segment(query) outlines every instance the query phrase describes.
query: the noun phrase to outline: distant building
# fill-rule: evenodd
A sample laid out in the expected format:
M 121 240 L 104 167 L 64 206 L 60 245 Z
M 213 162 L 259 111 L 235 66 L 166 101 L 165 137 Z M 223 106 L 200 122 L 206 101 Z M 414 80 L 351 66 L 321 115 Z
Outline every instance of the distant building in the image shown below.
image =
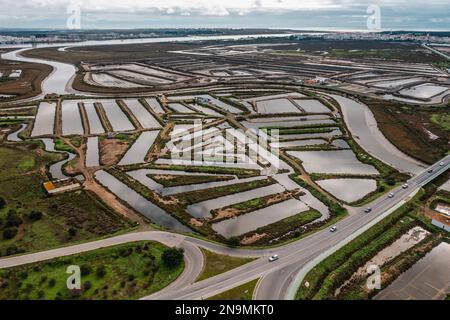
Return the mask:
M 322 85 L 327 83 L 329 79 L 328 78 L 320 77 L 315 77 L 317 78 L 306 80 L 305 82 L 306 84 L 315 85 Z
M 10 74 L 9 75 L 10 78 L 20 78 L 20 77 L 22 74 L 22 70 L 12 70 Z
M 68 192 L 75 191 L 81 189 L 81 184 L 78 182 L 74 180 L 69 178 L 70 179 L 65 179 L 53 181 L 43 182 L 43 186 L 48 195 L 54 195 Z

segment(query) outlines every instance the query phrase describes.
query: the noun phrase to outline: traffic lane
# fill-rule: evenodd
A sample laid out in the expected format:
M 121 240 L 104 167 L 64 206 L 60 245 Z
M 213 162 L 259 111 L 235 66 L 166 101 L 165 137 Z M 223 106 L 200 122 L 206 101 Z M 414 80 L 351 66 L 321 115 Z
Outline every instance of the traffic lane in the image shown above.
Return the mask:
M 149 232 L 139 232 L 121 235 L 114 237 L 81 244 L 68 247 L 59 248 L 51 250 L 13 257 L 0 259 L 0 268 L 7 268 L 37 262 L 54 259 L 55 258 L 69 256 L 99 249 L 139 241 L 154 241 L 159 242 L 170 247 L 177 247 L 181 245 L 185 238 L 185 236 L 168 233 L 160 231 L 151 231 Z
M 255 300 L 284 300 L 287 291 L 290 285 L 294 280 L 296 276 L 309 260 L 311 258 L 307 257 L 296 263 L 275 271 L 267 274 L 263 277 L 261 279 L 258 285 L 255 289 L 256 291 L 254 294 Z
M 139 300 L 151 300 L 158 299 L 158 297 L 167 293 L 171 291 L 178 290 L 191 284 L 195 282 L 198 278 L 203 270 L 205 261 L 204 256 L 201 250 L 196 246 L 186 241 L 179 246 L 184 249 L 185 253 L 184 259 L 185 263 L 185 267 L 182 274 L 173 282 L 168 286 L 157 292 L 151 295 L 142 298 Z
M 311 236 L 300 242 L 294 246 L 290 246 L 279 251 L 280 260 L 270 263 L 266 257 L 232 270 L 228 272 L 192 285 L 175 293 L 171 293 L 161 298 L 164 299 L 181 299 L 192 300 L 199 299 L 211 296 L 211 293 L 219 293 L 258 278 L 266 274 L 299 262 L 305 263 L 314 257 L 331 248 L 347 238 L 353 233 L 378 216 L 361 215 L 356 217 L 352 221 L 348 220 L 340 227 L 336 233 L 332 233 L 327 230 L 322 231 Z
M 214 252 L 219 254 L 233 256 L 235 257 L 256 258 L 266 255 L 270 255 L 273 251 L 273 248 L 265 249 L 243 249 L 224 246 L 224 245 L 203 240 L 195 238 L 190 237 L 185 239 L 194 245 L 199 246 L 203 248 Z

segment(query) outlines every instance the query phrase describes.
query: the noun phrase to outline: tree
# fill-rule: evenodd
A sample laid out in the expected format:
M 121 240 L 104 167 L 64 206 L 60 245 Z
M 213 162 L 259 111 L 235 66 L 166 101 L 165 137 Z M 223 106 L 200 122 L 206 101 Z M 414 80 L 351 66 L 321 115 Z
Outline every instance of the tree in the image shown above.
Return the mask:
M 68 233 L 70 237 L 72 237 L 76 236 L 77 232 L 77 229 L 71 227 L 71 228 L 68 229 Z
M 29 215 L 29 219 L 34 222 L 37 221 L 41 220 L 43 216 L 43 213 L 39 211 L 32 211 Z
M 51 289 L 52 288 L 55 287 L 56 283 L 56 280 L 52 278 L 52 279 L 49 280 L 48 285 Z
M 90 281 L 86 281 L 85 283 L 84 281 L 83 287 L 83 291 L 85 292 L 92 288 L 92 283 Z
M 6 206 L 6 200 L 5 202 L 4 198 L 0 197 L 0 210 L 5 208 Z
M 390 186 L 394 186 L 396 183 L 395 179 L 392 177 L 390 177 L 386 179 L 386 183 Z
M 90 266 L 86 264 L 85 264 L 80 267 L 81 274 L 82 276 L 86 276 L 90 274 L 92 270 Z
M 97 268 L 96 273 L 97 277 L 102 278 L 106 275 L 106 271 L 105 266 L 102 265 Z
M 240 239 L 237 237 L 232 237 L 228 239 L 228 242 L 231 247 L 236 247 L 240 245 Z
M 23 222 L 21 218 L 20 218 L 15 210 L 9 210 L 7 214 L 6 219 L 5 227 L 16 227 L 20 226 Z
M 5 240 L 9 240 L 14 238 L 17 234 L 18 233 L 18 229 L 16 228 L 8 228 L 3 231 L 3 237 Z
M 165 265 L 171 268 L 178 267 L 182 262 L 184 258 L 184 249 L 180 248 L 169 248 L 164 251 L 162 255 L 162 259 Z

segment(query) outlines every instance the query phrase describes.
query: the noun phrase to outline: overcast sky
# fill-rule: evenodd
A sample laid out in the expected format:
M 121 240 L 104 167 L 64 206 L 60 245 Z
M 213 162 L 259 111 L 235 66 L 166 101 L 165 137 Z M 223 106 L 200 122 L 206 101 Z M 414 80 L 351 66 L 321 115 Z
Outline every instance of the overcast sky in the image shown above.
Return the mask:
M 151 28 L 186 27 L 281 28 L 297 28 L 365 29 L 368 15 L 366 11 L 370 4 L 379 5 L 381 12 L 381 28 L 386 29 L 432 29 L 437 30 L 450 29 L 450 0 L 299 0 L 77 0 L 0 0 L 0 28 L 65 28 L 71 2 L 78 3 L 81 9 L 81 28 Z

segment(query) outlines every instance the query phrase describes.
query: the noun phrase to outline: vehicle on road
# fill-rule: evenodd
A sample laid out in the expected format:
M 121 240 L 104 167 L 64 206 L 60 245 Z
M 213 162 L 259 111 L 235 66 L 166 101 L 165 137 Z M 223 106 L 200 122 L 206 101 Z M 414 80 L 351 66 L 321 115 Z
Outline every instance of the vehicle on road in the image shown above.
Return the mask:
M 404 184 L 402 187 L 404 189 L 406 189 L 410 186 L 408 184 Z
M 394 196 L 394 193 L 389 193 L 388 198 L 394 198 L 395 194 Z
M 363 211 L 366 213 L 370 213 L 372 210 L 372 208 L 367 208 Z
M 273 262 L 279 260 L 279 256 L 278 255 L 274 255 L 269 258 L 269 262 Z
M 332 233 L 337 231 L 337 227 L 335 226 L 334 226 L 330 229 L 330 233 L 331 231 Z
M 439 164 L 441 167 L 444 166 L 444 162 L 440 162 Z
M 433 169 L 429 169 L 428 172 L 429 173 L 433 173 L 434 170 Z

